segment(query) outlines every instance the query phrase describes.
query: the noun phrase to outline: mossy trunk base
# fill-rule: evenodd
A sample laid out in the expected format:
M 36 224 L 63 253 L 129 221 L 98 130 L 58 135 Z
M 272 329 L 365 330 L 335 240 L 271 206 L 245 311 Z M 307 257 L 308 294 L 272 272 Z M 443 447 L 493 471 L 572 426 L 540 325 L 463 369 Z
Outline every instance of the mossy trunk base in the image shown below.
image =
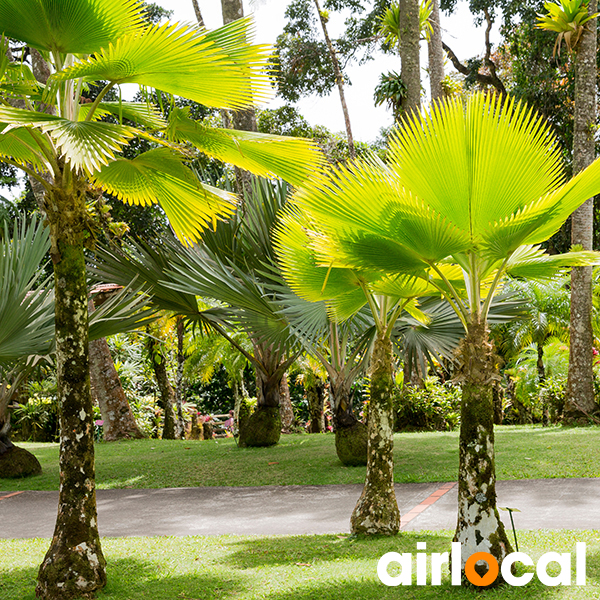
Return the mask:
M 353 426 L 346 428 L 338 428 L 335 432 L 335 443 L 337 455 L 340 461 L 347 466 L 363 466 L 367 464 L 368 436 L 367 425 L 357 420 Z
M 395 495 L 393 477 L 393 415 L 392 392 L 393 385 L 392 368 L 392 345 L 389 339 L 377 337 L 371 360 L 371 379 L 368 424 L 368 454 L 365 486 L 351 517 L 351 530 L 353 534 L 382 535 L 394 535 L 398 533 L 401 524 L 399 511 Z
M 281 433 L 281 420 L 279 407 L 272 407 L 265 406 L 257 408 L 253 414 L 244 422 L 240 421 L 240 426 L 239 445 L 243 447 L 262 447 L 276 445 L 280 439 Z
M 0 478 L 20 478 L 40 474 L 43 470 L 38 460 L 33 454 L 26 450 L 15 446 L 13 446 L 0 456 Z
M 55 310 L 57 389 L 60 423 L 60 451 L 59 462 L 60 478 L 58 512 L 53 537 L 38 574 L 36 596 L 45 600 L 70 600 L 76 598 L 89 597 L 106 584 L 106 563 L 101 550 L 97 524 L 94 454 L 94 419 L 89 377 L 88 310 L 86 271 L 83 248 L 83 233 L 86 227 L 85 186 L 77 187 L 76 176 L 72 172 L 69 178 L 77 191 L 68 194 L 59 188 L 46 195 L 46 211 L 51 231 L 51 254 L 54 265 L 55 284 Z
M 461 565 L 463 570 L 467 560 L 473 553 L 486 552 L 495 557 L 499 564 L 512 549 L 496 506 L 494 440 L 494 410 L 493 385 L 498 377 L 492 345 L 489 340 L 486 324 L 471 324 L 466 337 L 459 347 L 458 356 L 460 364 L 459 376 L 462 383 L 461 425 L 459 446 L 458 511 L 457 527 L 454 540 L 461 543 Z M 487 571 L 486 562 L 476 564 L 476 569 L 482 577 Z M 503 583 L 500 574 L 492 585 Z

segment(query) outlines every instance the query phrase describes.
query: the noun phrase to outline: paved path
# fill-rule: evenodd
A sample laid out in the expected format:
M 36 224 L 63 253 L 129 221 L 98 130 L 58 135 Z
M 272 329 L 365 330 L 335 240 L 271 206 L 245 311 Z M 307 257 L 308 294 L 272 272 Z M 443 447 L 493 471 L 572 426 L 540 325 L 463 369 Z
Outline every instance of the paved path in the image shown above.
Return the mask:
M 111 537 L 173 535 L 266 534 L 304 534 L 349 532 L 349 519 L 363 485 L 328 485 L 324 486 L 294 486 L 178 488 L 153 490 L 118 489 L 97 491 L 99 531 L 101 535 Z M 497 483 L 498 505 L 518 508 L 522 512 L 514 514 L 516 529 L 564 528 L 569 529 L 600 529 L 600 478 L 503 481 Z M 396 484 L 396 492 L 405 530 L 440 529 L 454 529 L 456 524 L 457 490 L 454 483 Z M 0 538 L 51 537 L 56 516 L 58 492 L 0 492 Z M 506 526 L 510 526 L 508 513 L 500 511 Z

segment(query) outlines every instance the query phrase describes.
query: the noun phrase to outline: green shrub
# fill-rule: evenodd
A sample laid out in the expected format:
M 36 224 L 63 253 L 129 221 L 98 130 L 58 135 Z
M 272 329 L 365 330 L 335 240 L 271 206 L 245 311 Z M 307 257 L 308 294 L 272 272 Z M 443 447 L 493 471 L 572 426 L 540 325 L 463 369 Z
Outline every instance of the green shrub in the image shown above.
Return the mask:
M 424 388 L 408 386 L 402 389 L 396 386 L 394 399 L 395 431 L 431 430 L 444 431 L 455 429 L 460 422 L 460 410 L 461 388 L 449 382 L 442 383 L 437 377 L 428 377 L 424 383 Z

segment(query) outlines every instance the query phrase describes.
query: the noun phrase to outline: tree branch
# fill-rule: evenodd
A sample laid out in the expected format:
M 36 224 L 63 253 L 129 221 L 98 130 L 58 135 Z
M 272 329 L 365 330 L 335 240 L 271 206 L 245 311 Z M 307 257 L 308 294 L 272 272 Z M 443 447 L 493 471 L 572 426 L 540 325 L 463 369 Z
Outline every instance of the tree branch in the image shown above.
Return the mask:
M 502 95 L 506 95 L 506 91 L 504 86 L 500 79 L 496 76 L 488 75 L 477 72 L 473 72 L 468 66 L 462 64 L 450 47 L 444 42 L 442 42 L 442 46 L 447 54 L 455 69 L 466 76 L 473 76 L 480 84 L 494 86 Z

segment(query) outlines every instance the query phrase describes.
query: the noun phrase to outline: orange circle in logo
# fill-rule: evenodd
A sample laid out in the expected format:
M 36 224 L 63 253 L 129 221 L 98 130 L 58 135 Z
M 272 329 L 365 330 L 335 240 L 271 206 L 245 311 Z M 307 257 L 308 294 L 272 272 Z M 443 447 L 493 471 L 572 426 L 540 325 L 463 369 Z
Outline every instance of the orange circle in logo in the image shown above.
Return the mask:
M 499 572 L 499 566 L 497 560 L 490 554 L 486 552 L 477 552 L 469 557 L 466 561 L 464 571 L 467 578 L 473 585 L 480 586 L 488 586 L 496 580 Z M 475 569 L 476 563 L 483 560 L 488 564 L 488 571 L 484 576 L 480 576 Z

